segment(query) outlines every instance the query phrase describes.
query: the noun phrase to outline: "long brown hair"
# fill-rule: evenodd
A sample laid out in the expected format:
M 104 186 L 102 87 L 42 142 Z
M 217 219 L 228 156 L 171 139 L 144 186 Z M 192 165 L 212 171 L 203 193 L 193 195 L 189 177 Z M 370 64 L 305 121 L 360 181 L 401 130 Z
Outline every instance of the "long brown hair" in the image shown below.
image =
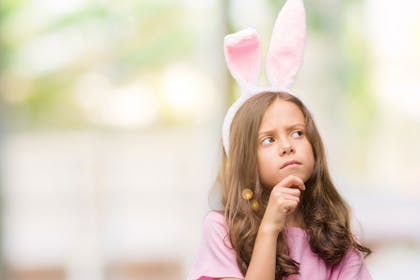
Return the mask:
M 330 177 L 327 165 L 325 153 L 321 138 L 310 113 L 303 103 L 296 97 L 284 92 L 263 92 L 252 97 L 243 104 L 236 114 L 231 124 L 230 137 L 230 147 L 228 157 L 223 150 L 222 162 L 219 172 L 218 181 L 222 189 L 222 202 L 230 241 L 237 254 L 237 262 L 244 275 L 249 265 L 259 225 L 265 210 L 270 192 L 259 183 L 257 171 L 257 135 L 265 110 L 277 99 L 291 102 L 298 106 L 304 115 L 308 140 L 310 141 L 314 155 L 315 163 L 312 175 L 305 183 L 306 189 L 302 196 L 298 211 L 302 212 L 306 232 L 310 237 L 309 241 L 312 251 L 320 257 L 329 265 L 336 265 L 340 262 L 348 249 L 353 247 L 367 255 L 371 253 L 370 249 L 362 245 L 353 237 L 350 226 L 350 212 L 349 207 L 337 191 Z M 289 256 L 286 235 L 282 231 L 278 238 L 276 256 L 276 278 L 299 273 L 299 264 Z M 259 211 L 253 211 L 248 202 L 240 196 L 244 188 L 251 188 L 261 207 Z

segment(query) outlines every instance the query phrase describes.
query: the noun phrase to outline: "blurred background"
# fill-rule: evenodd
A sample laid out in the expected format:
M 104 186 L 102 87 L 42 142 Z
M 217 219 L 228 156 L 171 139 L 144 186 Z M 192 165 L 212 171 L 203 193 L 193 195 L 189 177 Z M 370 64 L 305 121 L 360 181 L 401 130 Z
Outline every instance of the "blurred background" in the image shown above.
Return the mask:
M 0 5 L 0 264 L 0 278 L 26 280 L 185 279 L 197 251 L 201 236 L 203 218 L 209 209 L 207 197 L 219 167 L 222 119 L 226 110 L 239 92 L 224 65 L 222 41 L 225 34 L 250 26 L 258 29 L 263 41 L 263 53 L 267 50 L 274 19 L 285 0 L 120 0 L 1 0 Z M 308 34 L 304 64 L 293 89 L 311 109 L 326 146 L 330 168 L 336 185 L 352 207 L 354 231 L 374 252 L 366 261 L 374 279 L 419 279 L 420 275 L 420 123 L 420 32 L 420 1 L 362 0 L 307 0 Z

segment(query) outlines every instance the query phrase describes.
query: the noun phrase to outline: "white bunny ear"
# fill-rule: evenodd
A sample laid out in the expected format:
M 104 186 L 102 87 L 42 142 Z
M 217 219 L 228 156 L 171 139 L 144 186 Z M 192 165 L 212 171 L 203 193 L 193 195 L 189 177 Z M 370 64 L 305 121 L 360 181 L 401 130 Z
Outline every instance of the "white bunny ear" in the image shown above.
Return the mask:
M 276 20 L 271 39 L 266 61 L 266 71 L 267 77 L 272 86 L 288 90 L 294 81 L 296 75 L 299 70 L 303 60 L 305 39 L 306 35 L 306 29 L 305 10 L 302 0 L 287 0 Z
M 259 79 L 261 60 L 261 49 L 260 38 L 255 29 L 248 28 L 241 31 L 225 36 L 224 43 L 224 48 L 226 63 L 232 75 L 241 87 L 242 88 L 246 88 L 251 86 L 255 86 Z

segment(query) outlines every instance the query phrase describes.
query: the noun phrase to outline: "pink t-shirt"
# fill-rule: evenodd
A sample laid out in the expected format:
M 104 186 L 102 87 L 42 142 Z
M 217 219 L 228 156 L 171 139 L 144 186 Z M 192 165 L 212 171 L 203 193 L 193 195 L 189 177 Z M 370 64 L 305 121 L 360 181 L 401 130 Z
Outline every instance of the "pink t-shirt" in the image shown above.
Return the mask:
M 308 240 L 309 238 L 304 230 L 300 228 L 286 228 L 289 248 L 289 254 L 294 260 L 300 263 L 299 275 L 293 275 L 283 278 L 283 280 L 296 280 L 300 279 L 305 280 L 309 279 L 314 280 L 370 280 L 372 279 L 363 260 L 361 253 L 353 248 L 348 251 L 339 265 L 333 266 L 326 265 L 322 259 L 312 252 Z M 198 254 L 187 279 L 190 280 L 210 280 L 216 278 L 230 278 L 245 279 L 239 268 L 236 261 L 236 253 L 232 248 L 227 234 L 224 216 L 218 212 L 210 211 L 206 217 L 204 222 L 203 239 Z

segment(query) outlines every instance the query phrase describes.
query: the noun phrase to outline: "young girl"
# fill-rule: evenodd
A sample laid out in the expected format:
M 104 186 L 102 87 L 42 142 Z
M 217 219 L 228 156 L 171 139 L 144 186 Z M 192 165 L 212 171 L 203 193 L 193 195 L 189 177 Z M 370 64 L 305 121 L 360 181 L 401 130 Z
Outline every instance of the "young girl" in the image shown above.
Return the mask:
M 371 252 L 352 235 L 348 207 L 335 188 L 329 176 L 323 145 L 320 136 L 310 113 L 303 103 L 288 90 L 301 64 L 305 33 L 305 18 L 302 0 L 288 0 L 276 21 L 267 58 L 267 73 L 271 88 L 259 88 L 255 86 L 259 75 L 259 38 L 255 31 L 250 29 L 225 37 L 225 53 L 229 69 L 241 86 L 242 95 L 229 109 L 224 121 L 223 134 L 223 155 L 217 185 L 221 187 L 223 211 L 209 211 L 205 219 L 203 240 L 199 252 L 188 279 L 257 279 L 261 280 L 276 279 L 326 279 L 330 280 L 371 279 L 362 257 Z

